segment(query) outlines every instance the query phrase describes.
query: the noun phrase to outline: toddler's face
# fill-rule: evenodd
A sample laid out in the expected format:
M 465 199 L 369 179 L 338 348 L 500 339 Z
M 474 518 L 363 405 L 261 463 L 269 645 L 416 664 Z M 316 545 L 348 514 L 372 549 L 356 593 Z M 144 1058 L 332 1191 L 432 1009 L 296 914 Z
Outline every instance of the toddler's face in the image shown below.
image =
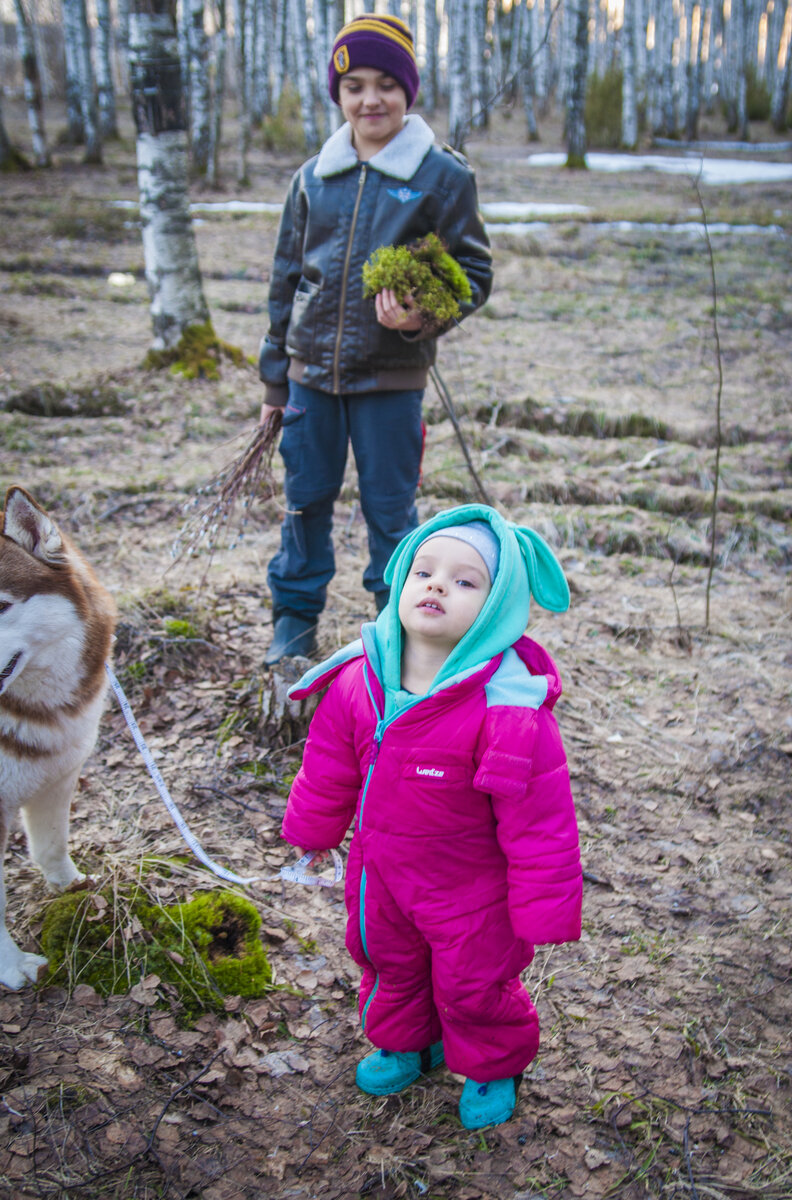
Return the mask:
M 483 606 L 491 587 L 488 571 L 482 558 L 473 547 L 455 538 L 435 536 L 418 548 L 400 596 L 398 610 L 400 620 L 407 636 L 427 641 L 450 652 L 472 625 Z

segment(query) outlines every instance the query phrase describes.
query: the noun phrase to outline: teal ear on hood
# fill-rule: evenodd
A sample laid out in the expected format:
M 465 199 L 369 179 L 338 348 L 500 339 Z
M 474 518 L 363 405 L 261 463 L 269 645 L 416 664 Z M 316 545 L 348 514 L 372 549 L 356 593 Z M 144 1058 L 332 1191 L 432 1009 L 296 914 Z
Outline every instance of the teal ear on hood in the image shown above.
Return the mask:
M 395 550 L 385 571 L 384 581 L 391 586 L 392 599 L 377 619 L 375 632 L 386 688 L 400 688 L 402 632 L 398 616 L 398 601 L 418 546 L 428 537 L 450 527 L 477 520 L 489 523 L 500 544 L 499 566 L 488 597 L 477 619 L 452 652 L 432 685 L 432 691 L 448 680 L 504 651 L 522 636 L 528 623 L 531 594 L 545 608 L 554 612 L 565 612 L 570 602 L 569 589 L 561 567 L 549 545 L 534 531 L 505 520 L 495 509 L 479 504 L 470 504 L 440 513 L 407 535 Z
M 569 588 L 561 567 L 553 552 L 541 536 L 529 528 L 515 525 L 509 522 L 509 526 L 517 539 L 527 568 L 530 591 L 542 607 L 554 612 L 564 612 L 569 608 L 570 598 Z

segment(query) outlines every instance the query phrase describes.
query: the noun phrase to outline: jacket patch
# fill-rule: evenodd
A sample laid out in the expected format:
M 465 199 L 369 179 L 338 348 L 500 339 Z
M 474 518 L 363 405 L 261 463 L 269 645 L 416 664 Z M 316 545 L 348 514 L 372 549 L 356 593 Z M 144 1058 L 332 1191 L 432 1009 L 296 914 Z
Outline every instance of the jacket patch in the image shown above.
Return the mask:
M 404 187 L 388 189 L 388 194 L 402 204 L 419 199 L 423 193 L 419 191 L 415 191 L 405 186 Z
M 446 774 L 445 770 L 432 767 L 428 767 L 416 766 L 415 773 L 419 776 L 425 777 L 444 778 Z

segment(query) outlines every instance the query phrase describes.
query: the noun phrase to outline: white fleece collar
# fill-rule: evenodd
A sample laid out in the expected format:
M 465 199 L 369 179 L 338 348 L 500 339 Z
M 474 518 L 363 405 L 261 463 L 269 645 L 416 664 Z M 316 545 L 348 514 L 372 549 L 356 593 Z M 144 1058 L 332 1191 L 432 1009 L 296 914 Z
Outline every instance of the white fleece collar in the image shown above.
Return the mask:
M 368 161 L 368 165 L 383 173 L 404 181 L 411 179 L 434 143 L 434 134 L 426 122 L 416 113 L 406 116 L 403 128 L 384 147 Z M 351 126 L 346 122 L 326 142 L 319 153 L 314 173 L 321 178 L 339 174 L 357 166 L 359 161 L 352 143 Z

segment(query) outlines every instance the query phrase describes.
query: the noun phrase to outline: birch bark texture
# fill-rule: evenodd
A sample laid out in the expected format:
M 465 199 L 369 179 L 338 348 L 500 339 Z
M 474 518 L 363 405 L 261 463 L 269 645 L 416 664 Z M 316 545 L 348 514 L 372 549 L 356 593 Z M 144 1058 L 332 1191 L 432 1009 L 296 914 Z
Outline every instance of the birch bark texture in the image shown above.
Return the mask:
M 51 162 L 45 134 L 43 97 L 38 62 L 31 24 L 22 0 L 15 0 L 18 45 L 23 68 L 24 92 L 27 108 L 35 164 L 40 167 L 50 167 Z
M 95 83 L 91 54 L 91 42 L 85 0 L 63 0 L 65 35 L 73 39 L 73 59 L 79 99 L 83 139 L 85 148 L 83 161 L 88 164 L 100 164 L 102 160 L 102 145 L 98 114 Z
M 190 326 L 207 324 L 210 315 L 204 297 L 188 200 L 188 139 L 174 3 L 169 0 L 133 0 L 130 12 L 129 43 L 133 112 L 137 132 L 136 147 L 145 272 L 151 301 L 150 308 L 154 338 L 151 349 L 162 350 L 174 348 Z
M 575 169 L 585 168 L 586 135 L 585 124 L 585 102 L 588 71 L 589 40 L 588 31 L 588 0 L 571 0 L 568 31 L 569 39 L 568 47 L 569 53 L 568 88 L 566 102 L 565 126 L 567 151 L 566 167 Z
M 95 32 L 95 73 L 99 123 L 102 140 L 118 138 L 115 93 L 113 78 L 112 59 L 113 42 L 111 9 L 109 0 L 95 0 L 96 21 Z
M 190 121 L 190 151 L 193 170 L 200 175 L 206 175 L 209 160 L 211 133 L 211 105 L 209 67 L 209 41 L 204 22 L 204 0 L 188 0 L 187 15 L 188 48 L 190 68 L 189 78 L 190 82 L 189 107 Z
M 636 17 L 635 0 L 624 0 L 622 35 L 622 102 L 621 143 L 623 148 L 632 149 L 636 148 L 638 137 L 637 89 L 636 84 Z

